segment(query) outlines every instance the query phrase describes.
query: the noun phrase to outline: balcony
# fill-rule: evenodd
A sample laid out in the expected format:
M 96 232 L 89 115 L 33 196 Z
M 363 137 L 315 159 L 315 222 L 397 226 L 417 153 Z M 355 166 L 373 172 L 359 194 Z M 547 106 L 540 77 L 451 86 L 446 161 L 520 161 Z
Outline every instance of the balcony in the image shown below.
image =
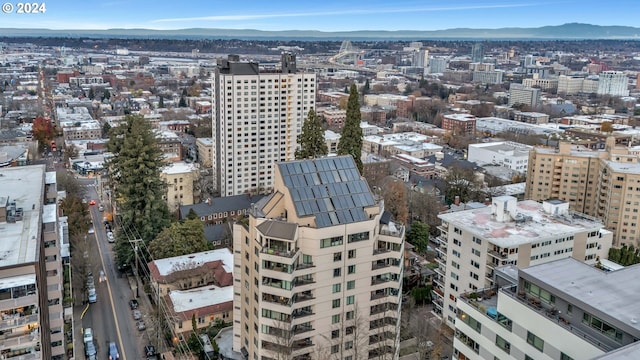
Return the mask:
M 372 306 L 371 305 L 370 314 L 370 315 L 374 315 L 386 312 L 387 311 L 391 311 L 396 312 L 398 309 L 398 305 L 393 303 L 384 303 Z
M 508 258 L 508 254 L 505 252 L 498 252 L 493 250 L 489 250 L 488 253 L 492 256 L 499 259 L 506 259 Z
M 380 260 L 372 262 L 372 271 L 373 271 L 388 267 L 390 266 L 389 262 L 386 260 Z
M 537 312 L 545 318 L 563 328 L 567 331 L 597 347 L 605 352 L 613 351 L 615 347 L 611 346 L 579 329 L 579 328 L 571 324 L 570 320 L 560 315 L 558 311 L 545 303 L 540 301 L 540 299 L 523 292 L 518 292 L 516 295 L 516 285 L 508 288 L 501 288 L 499 291 L 523 304 L 531 310 Z
M 292 274 L 293 268 L 291 265 L 279 263 L 268 261 L 263 261 L 263 269 L 268 270 L 270 270 L 284 273 L 288 274 Z
M 390 252 L 390 250 L 386 248 L 378 248 L 373 250 L 373 254 L 374 256 L 377 255 L 386 253 Z
M 292 346 L 293 351 L 309 347 L 314 346 L 314 345 L 310 338 L 304 338 L 306 339 L 297 340 L 293 341 Z
M 308 307 L 304 308 L 302 308 L 294 310 L 292 314 L 292 316 L 294 319 L 298 319 L 303 317 L 315 315 L 315 313 Z
M 315 267 L 315 264 L 311 263 L 300 263 L 296 265 L 296 270 L 302 270 Z
M 316 330 L 310 325 L 306 325 L 300 324 L 302 325 L 297 325 L 293 327 L 293 331 L 295 335 Z
M 312 284 L 316 283 L 315 282 L 313 278 L 300 277 L 296 277 L 293 282 L 293 285 L 294 287 L 307 285 Z
M 296 293 L 293 298 L 294 303 L 298 303 L 306 301 L 315 299 L 311 291 L 306 291 L 304 292 Z
M 297 254 L 298 250 L 299 249 L 292 250 L 290 251 L 285 248 L 270 248 L 264 247 L 261 252 L 264 254 L 272 255 L 281 257 L 292 258 Z
M 290 306 L 293 304 L 292 303 L 291 299 L 285 297 L 279 296 L 263 293 L 262 296 L 262 300 L 266 302 L 277 304 L 285 306 Z
M 14 315 L 2 315 L 2 319 L 0 322 L 0 331 L 5 331 L 3 330 L 24 326 L 31 323 L 39 323 L 39 314 L 33 314 L 24 316 Z

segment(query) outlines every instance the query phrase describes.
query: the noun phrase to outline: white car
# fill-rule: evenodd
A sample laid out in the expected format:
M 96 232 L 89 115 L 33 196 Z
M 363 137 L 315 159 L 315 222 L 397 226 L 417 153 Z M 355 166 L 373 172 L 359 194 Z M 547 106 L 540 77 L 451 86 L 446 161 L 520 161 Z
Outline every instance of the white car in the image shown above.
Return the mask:
M 108 232 L 107 233 L 108 242 L 111 243 L 115 242 L 115 238 L 114 237 L 113 232 L 110 231 Z
M 85 328 L 84 331 L 83 337 L 84 341 L 85 344 L 93 341 L 93 333 L 91 328 Z

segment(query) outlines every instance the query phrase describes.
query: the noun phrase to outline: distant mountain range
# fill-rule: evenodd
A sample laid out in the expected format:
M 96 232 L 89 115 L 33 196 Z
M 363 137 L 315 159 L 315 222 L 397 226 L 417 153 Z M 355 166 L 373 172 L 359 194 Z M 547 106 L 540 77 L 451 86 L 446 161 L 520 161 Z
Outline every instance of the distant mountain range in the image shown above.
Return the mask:
M 579 23 L 570 23 L 556 26 L 546 26 L 534 28 L 507 28 L 485 29 L 458 28 L 430 31 L 359 31 L 329 32 L 305 30 L 277 31 L 268 31 L 245 29 L 218 29 L 196 28 L 173 30 L 131 29 L 79 30 L 21 29 L 11 28 L 0 28 L 0 37 L 55 37 L 84 38 L 163 39 L 229 39 L 252 40 L 305 40 L 312 41 L 348 39 L 353 40 L 417 40 L 426 39 L 453 40 L 457 39 L 516 40 L 543 40 L 548 39 L 567 40 L 590 39 L 625 39 L 640 40 L 640 28 L 625 26 L 603 26 Z

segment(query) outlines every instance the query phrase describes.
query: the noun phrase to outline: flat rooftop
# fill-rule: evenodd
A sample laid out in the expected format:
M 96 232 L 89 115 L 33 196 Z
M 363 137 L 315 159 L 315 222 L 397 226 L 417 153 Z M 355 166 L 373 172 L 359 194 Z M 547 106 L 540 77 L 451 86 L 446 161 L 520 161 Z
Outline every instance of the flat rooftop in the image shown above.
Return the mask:
M 552 293 L 560 294 L 568 300 L 575 304 L 583 303 L 620 322 L 628 327 L 625 331 L 628 331 L 636 337 L 640 335 L 640 306 L 638 306 L 637 298 L 640 293 L 640 284 L 637 280 L 640 270 L 640 264 L 613 271 L 605 272 L 572 258 L 566 258 L 518 270 L 522 274 L 526 274 L 555 289 Z
M 23 220 L 12 223 L 0 223 L 0 268 L 35 262 L 37 252 L 40 242 L 40 230 L 42 226 L 42 217 L 43 197 L 46 169 L 45 165 L 31 165 L 33 166 L 13 167 L 0 169 L 0 195 L 9 198 L 9 202 L 16 201 L 16 208 L 23 208 Z
M 523 244 L 570 235 L 580 231 L 591 230 L 601 230 L 603 225 L 599 222 L 577 213 L 571 213 L 562 217 L 553 216 L 544 212 L 542 204 L 532 200 L 517 201 L 516 214 L 528 217 L 526 221 L 518 223 L 514 221 L 496 221 L 492 215 L 492 206 L 483 207 L 481 208 L 441 214 L 437 216 L 444 221 L 454 224 L 459 227 L 476 234 L 486 240 L 501 247 L 515 247 Z
M 233 273 L 233 255 L 229 249 L 224 248 L 224 249 L 213 250 L 185 255 L 176 257 L 154 260 L 154 264 L 158 269 L 159 275 L 164 276 L 170 275 L 172 273 L 177 270 L 183 269 L 186 264 L 194 264 L 198 266 L 202 266 L 206 263 L 220 260 L 222 261 L 224 270 L 228 273 Z
M 234 293 L 233 292 L 233 286 L 218 287 L 213 285 L 204 287 L 192 289 L 183 291 L 179 290 L 172 290 L 169 295 L 173 304 L 173 308 L 176 313 L 199 309 L 228 302 L 233 302 Z

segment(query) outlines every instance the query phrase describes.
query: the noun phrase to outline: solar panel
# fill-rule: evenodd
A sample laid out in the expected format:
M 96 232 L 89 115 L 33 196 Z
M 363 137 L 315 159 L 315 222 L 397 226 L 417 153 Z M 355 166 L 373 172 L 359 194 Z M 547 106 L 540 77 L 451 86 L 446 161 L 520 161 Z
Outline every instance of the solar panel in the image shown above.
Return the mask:
M 323 227 L 366 220 L 367 216 L 364 211 L 364 207 L 376 205 L 366 181 L 361 178 L 354 161 L 350 156 L 336 157 L 285 162 L 278 164 L 285 185 L 289 190 L 298 216 L 315 216 L 317 227 Z

